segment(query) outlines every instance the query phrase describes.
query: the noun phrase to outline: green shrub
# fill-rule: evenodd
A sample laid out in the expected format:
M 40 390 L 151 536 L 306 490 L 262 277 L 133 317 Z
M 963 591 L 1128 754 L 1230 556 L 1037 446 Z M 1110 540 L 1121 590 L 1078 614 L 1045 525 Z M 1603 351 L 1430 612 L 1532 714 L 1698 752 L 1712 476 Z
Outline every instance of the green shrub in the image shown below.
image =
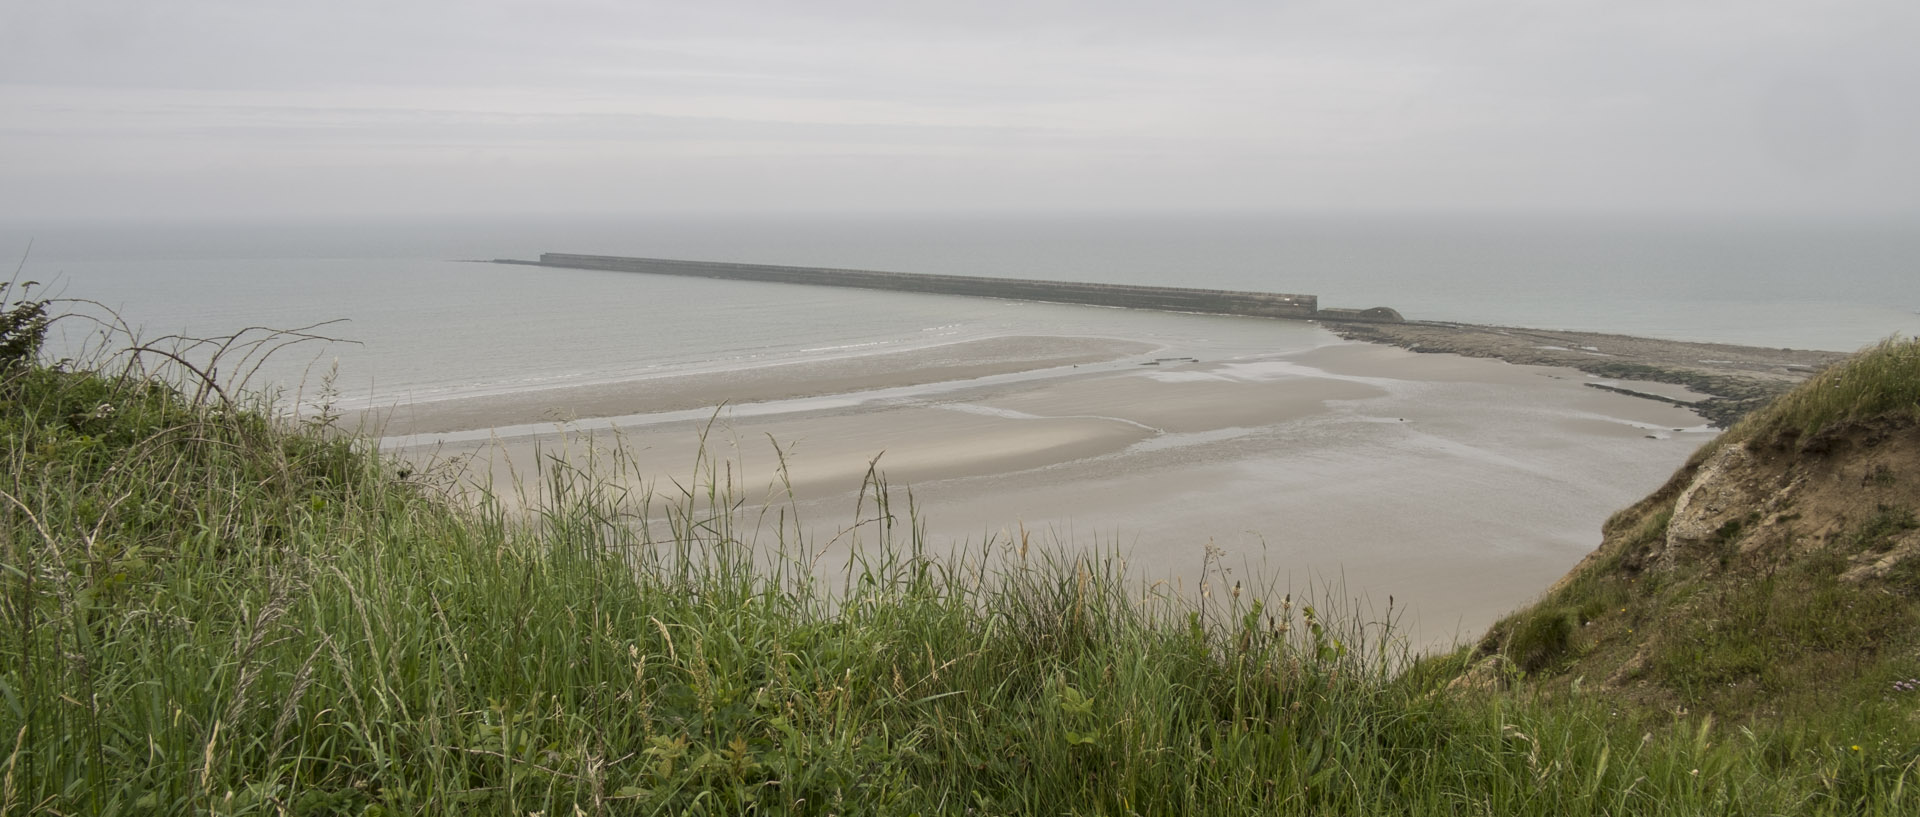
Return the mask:
M 1910 509 L 1881 503 L 1876 508 L 1875 513 L 1848 537 L 1848 554 L 1865 551 L 1884 552 L 1892 546 L 1893 540 L 1897 535 L 1920 527 L 1920 521 Z
M 26 295 L 37 282 L 28 281 L 19 284 L 19 292 L 12 294 L 8 292 L 16 285 L 12 282 L 0 283 L 0 376 L 13 371 L 34 360 L 44 341 L 48 320 L 46 301 L 33 299 Z
M 1574 645 L 1574 635 L 1579 626 L 1578 612 L 1570 607 L 1553 606 L 1538 608 L 1529 612 L 1515 625 L 1506 645 L 1506 655 L 1526 672 L 1536 672 L 1553 665 L 1568 655 Z

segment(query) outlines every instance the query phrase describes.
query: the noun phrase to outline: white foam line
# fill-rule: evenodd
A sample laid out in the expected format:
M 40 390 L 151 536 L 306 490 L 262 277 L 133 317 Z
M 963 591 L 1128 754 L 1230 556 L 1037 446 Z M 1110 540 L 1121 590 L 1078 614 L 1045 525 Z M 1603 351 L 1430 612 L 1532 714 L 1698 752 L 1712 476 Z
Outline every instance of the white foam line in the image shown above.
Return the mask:
M 1678 428 L 1668 425 L 1661 425 L 1632 420 L 1599 413 L 1584 411 L 1569 411 L 1564 415 L 1570 418 L 1601 421 L 1647 431 L 1694 433 L 1718 433 L 1710 426 L 1705 424 Z
M 1290 379 L 1317 379 L 1357 383 L 1387 390 L 1418 381 L 1390 378 L 1339 374 L 1287 360 L 1261 360 L 1263 361 L 1226 362 L 1204 371 L 1160 371 L 1142 372 L 1144 376 L 1166 383 L 1210 381 L 1243 382 L 1268 382 Z
M 932 407 L 979 415 L 1018 420 L 1075 419 L 1086 419 L 1117 422 L 1131 425 L 1156 434 L 1164 434 L 1163 430 L 1126 418 L 1101 415 L 1041 415 L 969 403 L 941 403 Z
M 1534 475 L 1557 482 L 1564 482 L 1568 479 L 1557 469 L 1527 462 L 1470 444 L 1416 431 L 1394 444 L 1396 450 L 1421 450 Z
M 1168 450 L 1228 441 L 1259 433 L 1276 427 L 1241 427 L 1237 426 L 1200 432 L 1164 433 L 1154 437 L 1134 443 L 1121 453 L 1129 454 Z

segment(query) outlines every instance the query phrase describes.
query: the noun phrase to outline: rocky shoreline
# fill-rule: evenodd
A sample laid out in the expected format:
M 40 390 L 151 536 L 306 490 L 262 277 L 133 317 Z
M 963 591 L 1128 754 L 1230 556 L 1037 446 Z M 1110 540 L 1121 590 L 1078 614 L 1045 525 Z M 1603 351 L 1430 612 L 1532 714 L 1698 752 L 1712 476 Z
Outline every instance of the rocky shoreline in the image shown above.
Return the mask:
M 1614 386 L 1589 384 L 1601 388 L 1688 407 L 1716 427 L 1724 428 L 1828 366 L 1851 356 L 1847 353 L 1677 341 L 1611 334 L 1436 322 L 1368 323 L 1327 321 L 1323 325 L 1343 338 L 1390 345 L 1414 351 L 1500 359 L 1515 364 L 1569 367 L 1600 377 L 1680 385 L 1707 397 L 1693 402 Z

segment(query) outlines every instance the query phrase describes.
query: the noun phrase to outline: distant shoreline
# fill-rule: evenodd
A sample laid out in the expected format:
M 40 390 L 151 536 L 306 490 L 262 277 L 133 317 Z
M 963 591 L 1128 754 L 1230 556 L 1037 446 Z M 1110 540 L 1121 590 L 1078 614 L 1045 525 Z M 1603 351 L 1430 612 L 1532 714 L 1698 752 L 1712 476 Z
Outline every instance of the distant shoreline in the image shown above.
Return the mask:
M 1624 335 L 1441 322 L 1409 322 L 1391 308 L 1353 309 L 1320 308 L 1316 296 L 909 273 L 777 265 L 546 253 L 537 261 L 493 258 L 493 263 L 891 290 L 1126 307 L 1168 311 L 1316 321 L 1344 339 L 1384 344 L 1420 352 L 1442 352 L 1497 359 L 1516 364 L 1568 367 L 1599 377 L 1681 386 L 1687 391 L 1675 395 L 1594 382 L 1593 387 L 1688 408 L 1715 426 L 1724 428 L 1816 372 L 1849 356 L 1845 353 L 1664 340 Z
M 1389 345 L 1422 353 L 1447 353 L 1497 359 L 1516 364 L 1567 367 L 1599 377 L 1678 386 L 1684 390 L 1676 395 L 1597 382 L 1591 387 L 1687 408 L 1718 428 L 1725 428 L 1820 370 L 1848 357 L 1849 353 L 1681 341 L 1603 333 L 1430 321 L 1407 321 L 1393 308 L 1339 309 L 1318 307 L 1317 296 L 890 272 L 781 265 L 545 253 L 538 261 L 497 258 L 490 263 L 571 269 L 586 269 L 783 283 L 807 286 L 840 286 L 1032 301 L 1073 303 L 1166 311 L 1304 320 L 1317 323 L 1344 339 Z
M 1722 429 L 1828 366 L 1849 357 L 1850 353 L 1679 341 L 1614 334 L 1436 322 L 1356 323 L 1325 321 L 1323 326 L 1345 339 L 1388 345 L 1423 353 L 1442 353 L 1497 359 L 1516 364 L 1572 368 L 1595 376 L 1682 386 L 1694 395 L 1663 395 L 1597 384 L 1590 386 L 1684 406 Z

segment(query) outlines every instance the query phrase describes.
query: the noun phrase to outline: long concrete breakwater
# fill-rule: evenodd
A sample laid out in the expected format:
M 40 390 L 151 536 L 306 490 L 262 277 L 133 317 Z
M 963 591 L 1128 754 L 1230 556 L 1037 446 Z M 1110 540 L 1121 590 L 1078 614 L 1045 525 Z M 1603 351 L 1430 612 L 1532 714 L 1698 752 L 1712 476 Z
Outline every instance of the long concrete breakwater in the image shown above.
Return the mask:
M 904 273 L 831 268 L 554 253 L 542 253 L 538 266 L 601 270 L 810 285 L 846 287 L 1185 312 L 1281 318 L 1382 322 L 1402 322 L 1400 314 L 1391 308 L 1351 309 L 1321 309 L 1315 295 L 948 275 Z M 529 263 L 502 259 L 503 263 Z

